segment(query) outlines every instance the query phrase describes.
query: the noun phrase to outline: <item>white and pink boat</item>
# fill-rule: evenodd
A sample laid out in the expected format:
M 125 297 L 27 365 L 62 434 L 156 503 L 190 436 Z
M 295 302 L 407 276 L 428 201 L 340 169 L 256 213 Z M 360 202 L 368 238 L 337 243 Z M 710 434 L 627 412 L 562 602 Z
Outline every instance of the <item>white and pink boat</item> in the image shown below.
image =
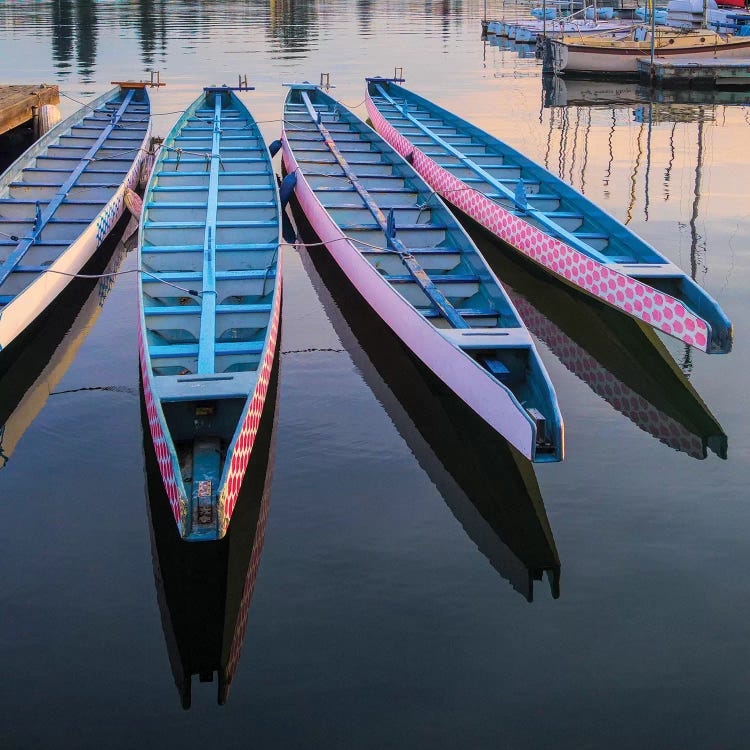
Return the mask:
M 419 360 L 527 458 L 536 461 L 557 461 L 563 458 L 563 425 L 554 391 L 529 334 L 505 292 L 460 224 L 419 175 L 372 129 L 314 84 L 293 84 L 285 104 L 282 144 L 285 169 L 296 177 L 295 195 L 310 224 L 339 266 L 366 301 Z
M 681 269 L 569 185 L 500 140 L 399 85 L 392 79 L 370 78 L 367 84 L 366 108 L 376 129 L 416 170 L 436 192 L 487 231 L 563 281 L 633 317 L 708 353 L 727 353 L 732 347 L 732 325 L 715 300 Z
M 17 351 L 24 344 L 22 334 L 37 321 L 92 257 L 123 214 L 126 190 L 137 186 L 143 161 L 148 158 L 150 135 L 150 102 L 145 83 L 120 83 L 57 125 L 28 149 L 0 177 L 0 347 L 5 359 L 12 344 Z

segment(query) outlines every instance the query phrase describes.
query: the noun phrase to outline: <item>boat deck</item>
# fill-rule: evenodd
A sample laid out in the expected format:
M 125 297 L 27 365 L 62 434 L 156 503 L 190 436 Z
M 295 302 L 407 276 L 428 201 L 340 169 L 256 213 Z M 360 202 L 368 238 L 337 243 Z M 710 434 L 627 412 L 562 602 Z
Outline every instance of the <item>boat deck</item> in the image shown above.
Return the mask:
M 280 205 L 271 161 L 257 125 L 244 104 L 227 87 L 209 87 L 183 115 L 164 142 L 145 195 L 139 247 L 141 275 L 141 359 L 149 421 L 169 499 L 182 537 L 189 540 L 219 539 L 225 534 L 248 462 L 263 406 L 276 344 L 280 304 Z
M 246 396 L 260 362 L 272 307 L 279 242 L 278 208 L 273 173 L 256 125 L 245 110 L 240 110 L 216 96 L 214 101 L 190 110 L 175 137 L 166 141 L 145 200 L 141 253 L 144 268 L 150 272 L 142 280 L 145 319 L 150 357 L 160 397 L 172 401 L 194 398 L 194 381 L 223 374 L 207 388 L 212 397 Z M 179 291 L 172 284 L 196 290 L 195 296 Z
M 125 178 L 141 148 L 148 128 L 150 105 L 144 93 L 131 90 L 120 90 L 87 111 L 80 119 L 63 131 L 51 131 L 49 139 L 39 141 L 0 178 L 0 310 L 11 303 L 54 264 L 100 213 Z

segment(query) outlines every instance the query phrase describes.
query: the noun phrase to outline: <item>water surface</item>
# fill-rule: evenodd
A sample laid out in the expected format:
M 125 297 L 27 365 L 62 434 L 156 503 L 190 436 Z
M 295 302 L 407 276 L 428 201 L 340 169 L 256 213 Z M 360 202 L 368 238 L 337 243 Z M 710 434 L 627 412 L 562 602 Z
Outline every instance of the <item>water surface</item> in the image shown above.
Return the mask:
M 155 132 L 164 135 L 204 84 L 232 83 L 243 73 L 257 89 L 245 97 L 269 141 L 279 136 L 284 81 L 332 76 L 335 95 L 363 115 L 364 77 L 404 66 L 408 85 L 506 140 L 560 175 L 660 249 L 716 297 L 736 326 L 733 353 L 710 357 L 653 334 L 539 276 L 494 246 L 482 247 L 525 315 L 556 388 L 567 428 L 565 463 L 530 467 L 479 431 L 367 316 L 318 250 L 284 248 L 285 286 L 277 416 L 263 547 L 241 648 L 225 707 L 216 705 L 218 685 L 192 681 L 192 709 L 183 711 L 174 645 L 190 640 L 195 665 L 225 666 L 248 579 L 244 555 L 192 562 L 209 580 L 189 612 L 162 553 L 171 542 L 152 511 L 159 486 L 147 472 L 138 389 L 135 274 L 121 275 L 105 296 L 94 286 L 81 287 L 27 366 L 9 374 L 15 388 L 0 411 L 9 428 L 2 439 L 0 557 L 5 574 L 0 593 L 0 652 L 4 666 L 0 728 L 4 748 L 254 745 L 280 747 L 745 748 L 750 602 L 748 595 L 750 434 L 746 390 L 750 322 L 747 194 L 749 113 L 746 96 L 650 96 L 636 84 L 546 83 L 530 51 L 480 40 L 480 0 L 202 2 L 58 1 L 0 4 L 0 77 L 7 81 L 60 83 L 63 115 L 120 80 L 159 69 L 168 86 L 152 94 Z M 244 552 L 257 541 L 263 482 L 248 493 L 249 523 L 230 542 Z M 123 271 L 135 269 L 135 256 L 110 249 Z

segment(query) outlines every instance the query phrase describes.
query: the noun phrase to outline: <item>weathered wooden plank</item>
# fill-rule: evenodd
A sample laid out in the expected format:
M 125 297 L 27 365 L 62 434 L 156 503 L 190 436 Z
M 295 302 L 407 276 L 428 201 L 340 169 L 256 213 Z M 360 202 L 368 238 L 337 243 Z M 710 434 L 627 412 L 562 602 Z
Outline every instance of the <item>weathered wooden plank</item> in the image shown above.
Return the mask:
M 41 85 L 0 85 L 0 135 L 32 119 L 32 107 L 47 104 L 59 104 L 59 88 L 55 85 L 39 84 Z
M 692 85 L 698 87 L 735 87 L 750 88 L 750 60 L 720 57 L 705 59 L 701 57 L 671 60 L 656 57 L 653 63 L 653 79 L 656 84 L 666 86 Z M 637 62 L 640 78 L 649 78 L 651 74 L 651 63 L 649 58 L 639 58 Z

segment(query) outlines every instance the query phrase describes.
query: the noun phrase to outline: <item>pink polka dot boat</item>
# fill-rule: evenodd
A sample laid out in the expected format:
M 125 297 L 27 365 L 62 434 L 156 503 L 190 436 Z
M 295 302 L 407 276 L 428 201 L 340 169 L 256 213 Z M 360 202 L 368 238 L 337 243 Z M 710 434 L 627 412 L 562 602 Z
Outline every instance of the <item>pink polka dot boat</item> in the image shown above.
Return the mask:
M 561 460 L 563 453 L 563 425 L 555 394 L 530 336 L 510 300 L 461 225 L 420 176 L 381 137 L 338 102 L 313 84 L 292 84 L 285 104 L 282 143 L 284 166 L 296 182 L 295 195 L 314 231 L 359 293 L 413 354 L 484 420 L 529 459 L 540 462 Z
M 280 201 L 270 156 L 254 119 L 237 95 L 226 87 L 207 87 L 178 121 L 163 144 L 145 194 L 139 234 L 140 300 L 140 365 L 148 421 L 163 482 L 181 537 L 191 541 L 219 539 L 226 533 L 255 442 L 277 346 L 281 302 Z
M 573 188 L 503 142 L 400 85 L 395 79 L 371 78 L 367 80 L 367 110 L 376 130 L 401 154 L 439 195 L 489 232 L 561 280 L 639 320 L 706 353 L 728 353 L 732 345 L 732 325 L 717 303 L 678 267 Z

